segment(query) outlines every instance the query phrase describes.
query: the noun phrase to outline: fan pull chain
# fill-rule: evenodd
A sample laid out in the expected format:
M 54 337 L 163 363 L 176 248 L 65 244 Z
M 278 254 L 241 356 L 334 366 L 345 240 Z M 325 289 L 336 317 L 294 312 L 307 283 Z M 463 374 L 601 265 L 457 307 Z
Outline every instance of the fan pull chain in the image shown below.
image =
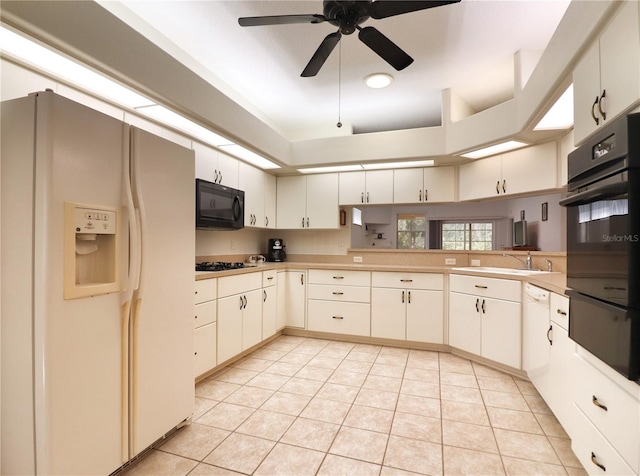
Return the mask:
M 342 43 L 340 43 L 339 46 L 339 57 L 338 80 L 338 121 L 336 125 L 338 128 L 342 128 L 341 117 L 341 68 L 342 60 L 341 62 L 342 52 Z

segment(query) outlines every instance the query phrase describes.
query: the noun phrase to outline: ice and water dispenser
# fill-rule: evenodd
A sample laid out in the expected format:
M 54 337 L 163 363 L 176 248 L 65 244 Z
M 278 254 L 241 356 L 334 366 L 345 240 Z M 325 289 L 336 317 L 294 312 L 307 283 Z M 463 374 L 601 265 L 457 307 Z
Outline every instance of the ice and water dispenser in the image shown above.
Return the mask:
M 72 203 L 65 203 L 64 270 L 64 299 L 73 299 L 122 291 L 119 276 L 119 220 L 119 209 Z

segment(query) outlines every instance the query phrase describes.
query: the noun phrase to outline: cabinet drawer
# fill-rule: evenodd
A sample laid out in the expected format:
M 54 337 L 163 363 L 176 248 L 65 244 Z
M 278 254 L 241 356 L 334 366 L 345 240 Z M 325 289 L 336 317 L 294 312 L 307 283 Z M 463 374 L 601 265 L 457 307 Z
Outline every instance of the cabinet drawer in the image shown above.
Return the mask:
M 624 460 L 621 456 L 591 422 L 588 417 L 583 414 L 580 409 L 574 406 L 575 413 L 574 418 L 575 435 L 572 435 L 572 449 L 586 470 L 590 475 L 632 475 L 636 473 Z M 602 469 L 599 465 L 603 466 L 606 469 Z
M 199 304 L 195 304 L 194 321 L 194 328 L 198 328 L 216 321 L 217 319 L 217 300 L 209 301 Z
M 262 288 L 262 273 L 260 272 L 251 273 L 218 278 L 218 297 L 224 297 L 247 292 L 253 290 Z
M 370 336 L 370 305 L 362 303 L 338 302 L 311 300 L 308 303 L 308 329 L 314 331 L 366 336 Z
M 217 278 L 195 281 L 195 303 L 197 304 L 208 301 L 216 299 L 217 295 Z
M 309 283 L 318 284 L 338 284 L 344 286 L 370 286 L 371 278 L 371 273 L 367 271 L 349 271 L 343 270 L 339 271 L 333 270 L 317 270 L 311 269 L 309 272 Z
M 217 362 L 216 357 L 217 325 L 215 322 L 201 327 L 194 331 L 194 376 L 197 377 L 210 370 L 215 367 Z
M 637 473 L 640 454 L 640 403 L 629 395 L 581 357 L 575 356 L 576 364 L 575 368 L 577 379 L 576 405 Z
M 568 297 L 553 293 L 551 293 L 550 302 L 550 319 L 564 329 L 568 331 L 569 317 L 569 299 Z
M 450 291 L 474 295 L 518 302 L 521 302 L 522 287 L 520 281 L 503 279 L 451 274 L 450 277 Z
M 370 301 L 370 287 L 352 286 L 326 285 L 310 284 L 308 288 L 308 293 L 309 299 L 325 300 L 334 301 L 369 303 Z
M 276 278 L 277 274 L 275 270 L 271 270 L 267 271 L 263 271 L 262 274 L 262 286 L 263 288 L 275 285 L 276 283 Z
M 444 286 L 444 278 L 443 274 L 431 273 L 413 273 L 391 272 L 372 272 L 372 286 L 377 287 L 417 289 L 443 290 Z

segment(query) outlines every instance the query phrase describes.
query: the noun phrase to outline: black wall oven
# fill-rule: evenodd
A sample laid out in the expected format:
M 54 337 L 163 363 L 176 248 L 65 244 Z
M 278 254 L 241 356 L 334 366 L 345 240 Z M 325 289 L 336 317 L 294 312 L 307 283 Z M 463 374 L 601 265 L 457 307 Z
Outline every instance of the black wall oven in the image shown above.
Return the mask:
M 640 376 L 640 114 L 629 114 L 598 132 L 596 136 L 569 155 L 569 196 L 560 202 L 567 210 L 567 280 L 570 303 L 569 337 L 629 379 L 638 381 Z

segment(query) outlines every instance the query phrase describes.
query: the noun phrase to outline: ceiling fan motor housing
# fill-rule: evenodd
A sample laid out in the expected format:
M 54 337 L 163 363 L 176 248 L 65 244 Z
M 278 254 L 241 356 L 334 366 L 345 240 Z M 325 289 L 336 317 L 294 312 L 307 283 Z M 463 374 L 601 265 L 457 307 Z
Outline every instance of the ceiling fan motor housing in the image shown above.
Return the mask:
M 328 22 L 339 27 L 340 34 L 348 35 L 354 33 L 358 25 L 369 19 L 367 8 L 371 1 L 352 1 L 324 0 L 323 5 L 323 13 Z

